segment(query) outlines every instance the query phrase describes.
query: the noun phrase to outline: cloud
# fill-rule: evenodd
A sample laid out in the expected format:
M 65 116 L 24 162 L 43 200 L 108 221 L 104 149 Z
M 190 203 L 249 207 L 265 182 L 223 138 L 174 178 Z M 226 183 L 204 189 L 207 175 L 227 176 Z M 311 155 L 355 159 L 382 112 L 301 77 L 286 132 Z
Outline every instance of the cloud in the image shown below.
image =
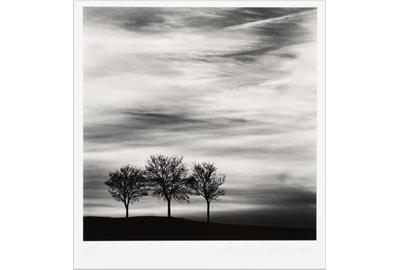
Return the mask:
M 246 219 L 257 223 L 256 215 L 264 215 L 258 223 L 271 225 L 267 215 L 279 217 L 279 209 L 289 214 L 282 214 L 282 224 L 311 224 L 315 218 L 316 130 L 316 9 L 286 8 L 131 8 L 85 7 L 84 12 L 84 208 L 86 215 L 118 215 L 124 209 L 108 195 L 103 183 L 107 179 L 109 171 L 131 163 L 142 167 L 150 154 L 158 153 L 183 155 L 188 166 L 197 161 L 212 161 L 227 178 L 225 186 L 227 194 L 214 208 L 223 221 L 241 222 Z M 164 214 L 164 203 L 146 197 L 135 206 L 135 214 Z M 203 214 L 203 202 L 195 198 L 190 205 L 175 205 L 176 215 L 198 218 Z M 298 223 L 294 220 L 303 214 L 307 217 Z M 235 213 L 234 209 L 241 209 L 241 214 Z
M 195 28 L 199 30 L 205 28 L 206 30 L 230 27 L 241 25 L 245 26 L 254 24 L 254 21 L 283 21 L 284 19 L 293 17 L 298 13 L 311 9 L 309 8 L 179 8 L 137 7 L 84 7 L 84 21 L 85 25 L 98 25 L 122 28 L 131 31 L 139 31 L 143 30 L 150 31 L 153 29 L 174 30 L 181 28 Z

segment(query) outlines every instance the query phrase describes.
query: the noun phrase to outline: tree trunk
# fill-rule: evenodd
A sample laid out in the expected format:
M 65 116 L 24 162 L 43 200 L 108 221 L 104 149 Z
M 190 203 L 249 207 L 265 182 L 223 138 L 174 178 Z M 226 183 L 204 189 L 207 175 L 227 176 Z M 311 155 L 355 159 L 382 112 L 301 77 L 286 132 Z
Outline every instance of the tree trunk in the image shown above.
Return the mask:
M 211 202 L 207 201 L 207 223 L 211 222 L 210 221 L 210 203 Z
M 125 218 L 128 218 L 129 214 L 129 205 L 125 205 L 126 213 Z
M 171 210 L 170 203 L 170 199 L 167 200 L 168 204 L 168 217 L 171 217 Z

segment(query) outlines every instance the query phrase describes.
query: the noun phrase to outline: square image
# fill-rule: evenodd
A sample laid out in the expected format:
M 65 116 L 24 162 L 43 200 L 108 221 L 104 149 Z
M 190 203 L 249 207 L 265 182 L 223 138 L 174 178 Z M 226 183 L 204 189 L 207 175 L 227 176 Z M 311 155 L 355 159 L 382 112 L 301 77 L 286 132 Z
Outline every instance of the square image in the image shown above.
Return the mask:
M 324 234 L 324 70 L 321 25 L 321 1 L 161 1 L 75 1 L 75 240 L 86 249 L 98 244 L 105 248 L 117 245 L 157 245 L 161 250 L 169 244 L 191 249 L 186 245 L 195 243 L 197 249 L 216 244 L 263 244 L 262 249 L 272 251 L 265 244 L 304 244 L 288 252 L 316 252 L 322 259 Z M 126 264 L 103 264 L 115 268 Z M 269 267 L 259 263 L 253 267 Z M 180 264 L 164 264 L 178 268 Z M 214 267 L 230 265 L 214 263 Z M 189 263 L 181 266 L 196 267 Z M 147 261 L 151 267 L 159 267 Z M 135 263 L 127 264 L 135 269 Z

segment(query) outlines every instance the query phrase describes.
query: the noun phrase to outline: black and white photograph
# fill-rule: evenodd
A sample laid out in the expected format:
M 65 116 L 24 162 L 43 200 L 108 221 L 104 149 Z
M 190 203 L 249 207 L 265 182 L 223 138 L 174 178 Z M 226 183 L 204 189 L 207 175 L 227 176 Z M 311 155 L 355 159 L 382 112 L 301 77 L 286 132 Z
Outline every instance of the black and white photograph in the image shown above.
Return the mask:
M 317 83 L 316 8 L 142 7 L 83 7 L 83 240 L 89 241 L 182 240 L 316 240 L 316 183 L 317 107 L 316 103 Z
M 3 187 L 1 197 L 1 269 L 82 270 L 106 269 L 249 270 L 399 269 L 398 251 L 400 219 L 398 214 L 400 178 L 398 167 L 400 145 L 398 64 L 400 60 L 400 37 L 398 33 L 400 1 L 289 0 L 37 0 L 2 1 L 1 86 L 1 176 Z
M 1 195 L 1 269 L 80 270 L 152 270 L 286 270 L 399 269 L 398 251 L 400 219 L 398 214 L 400 179 L 398 167 L 400 145 L 398 64 L 400 60 L 400 35 L 396 35 L 399 22 L 400 1 L 290 0 L 39 0 L 2 1 L 1 86 L 1 175 L 3 191 Z

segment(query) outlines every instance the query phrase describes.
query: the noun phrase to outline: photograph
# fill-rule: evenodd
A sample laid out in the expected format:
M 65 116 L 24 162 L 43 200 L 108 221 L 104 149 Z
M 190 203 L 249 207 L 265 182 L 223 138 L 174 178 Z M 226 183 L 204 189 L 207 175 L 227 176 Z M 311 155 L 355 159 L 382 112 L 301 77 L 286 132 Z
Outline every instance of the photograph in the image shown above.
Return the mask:
M 2 176 L 3 180 L 1 238 L 2 248 L 1 269 L 81 270 L 285 270 L 400 269 L 398 256 L 400 237 L 399 192 L 400 172 L 397 168 L 400 140 L 398 79 L 400 54 L 399 15 L 400 1 L 346 1 L 306 0 L 106 0 L 38 1 L 2 1 L 2 86 Z
M 83 6 L 82 11 L 82 39 L 83 181 L 83 241 L 124 241 L 293 240 L 317 241 L 317 102 L 318 74 L 317 7 L 255 7 Z

